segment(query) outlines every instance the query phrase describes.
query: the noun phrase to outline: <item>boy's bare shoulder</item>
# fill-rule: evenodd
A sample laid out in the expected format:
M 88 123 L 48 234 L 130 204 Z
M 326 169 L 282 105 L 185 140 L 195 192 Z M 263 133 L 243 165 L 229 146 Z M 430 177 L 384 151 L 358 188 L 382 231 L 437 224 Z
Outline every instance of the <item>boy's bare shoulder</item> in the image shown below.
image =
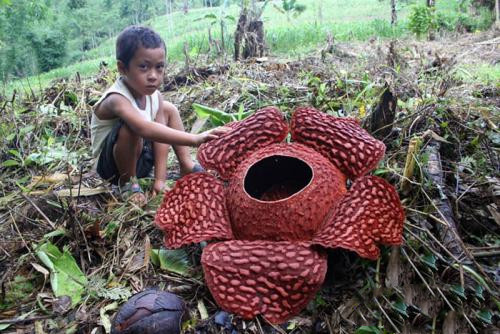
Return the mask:
M 102 119 L 109 119 L 118 117 L 121 112 L 125 108 L 131 106 L 130 101 L 122 95 L 117 93 L 110 93 L 107 97 L 103 99 L 101 103 L 96 107 L 95 112 L 98 117 Z
M 168 101 L 162 99 L 164 98 L 160 97 L 160 102 L 162 102 L 163 106 L 164 109 L 177 110 L 177 107 L 172 103 Z

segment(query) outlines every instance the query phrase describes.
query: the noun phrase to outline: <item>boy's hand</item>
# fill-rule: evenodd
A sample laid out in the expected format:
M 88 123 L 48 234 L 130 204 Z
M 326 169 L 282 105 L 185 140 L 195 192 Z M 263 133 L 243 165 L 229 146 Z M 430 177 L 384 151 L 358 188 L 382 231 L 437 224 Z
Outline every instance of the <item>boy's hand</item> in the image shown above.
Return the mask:
M 201 144 L 211 140 L 216 139 L 228 133 L 232 130 L 230 127 L 226 127 L 222 126 L 223 127 L 218 127 L 204 132 L 198 135 L 196 146 L 202 145 Z
M 154 197 L 159 194 L 163 193 L 166 189 L 165 181 L 157 180 L 155 180 L 153 185 L 151 193 L 152 197 Z

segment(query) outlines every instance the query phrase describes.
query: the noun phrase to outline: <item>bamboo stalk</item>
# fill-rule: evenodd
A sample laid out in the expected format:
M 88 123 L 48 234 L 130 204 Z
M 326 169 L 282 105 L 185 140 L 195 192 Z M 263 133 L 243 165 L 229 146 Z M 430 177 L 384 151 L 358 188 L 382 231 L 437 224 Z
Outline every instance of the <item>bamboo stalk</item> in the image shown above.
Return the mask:
M 408 147 L 402 181 L 401 184 L 401 189 L 403 193 L 408 193 L 410 189 L 410 181 L 413 177 L 415 166 L 416 159 L 416 155 L 419 150 L 421 143 L 421 137 L 415 137 L 411 139 Z

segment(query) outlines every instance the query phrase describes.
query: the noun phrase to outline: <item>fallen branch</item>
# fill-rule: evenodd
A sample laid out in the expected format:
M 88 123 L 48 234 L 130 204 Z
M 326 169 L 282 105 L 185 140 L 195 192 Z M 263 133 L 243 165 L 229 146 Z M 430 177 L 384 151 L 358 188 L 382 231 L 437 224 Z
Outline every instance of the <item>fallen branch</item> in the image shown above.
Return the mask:
M 56 229 L 56 226 L 45 214 L 29 197 L 24 194 L 20 194 L 40 213 L 40 214 L 50 226 L 54 229 Z
M 440 224 L 436 224 L 436 228 L 440 236 L 442 242 L 445 247 L 449 249 L 452 254 L 459 259 L 463 257 L 464 253 L 457 238 L 458 234 L 455 220 L 451 204 L 444 192 L 444 187 L 443 174 L 440 155 L 439 153 L 440 143 L 436 141 L 431 141 L 431 143 L 427 146 L 426 151 L 428 155 L 428 162 L 425 168 L 428 176 L 438 191 L 432 196 L 432 200 L 437 209 L 442 215 L 443 220 L 447 223 L 447 227 Z
M 179 74 L 171 78 L 164 81 L 164 86 L 163 91 L 171 91 L 176 89 L 180 86 L 190 85 L 203 80 L 207 78 L 212 75 L 219 75 L 223 74 L 229 70 L 229 65 L 220 65 L 222 66 L 210 67 L 190 68 L 183 71 Z
M 54 315 L 46 315 L 42 316 L 36 316 L 29 318 L 25 318 L 5 319 L 0 319 L 0 325 L 11 324 L 28 323 L 36 321 L 41 320 L 49 319 L 54 317 Z
M 458 233 L 453 212 L 449 201 L 447 197 L 444 193 L 443 180 L 441 162 L 439 151 L 440 143 L 432 140 L 425 150 L 429 155 L 429 159 L 426 167 L 425 167 L 427 174 L 436 186 L 438 189 L 439 196 L 435 196 L 429 199 L 434 207 L 438 212 L 444 222 L 446 222 L 447 226 L 442 226 L 442 224 L 437 224 L 436 227 L 444 245 L 453 254 L 459 259 L 465 257 L 472 262 L 484 277 L 483 277 L 490 285 L 495 286 L 495 284 L 485 272 L 481 265 L 476 261 L 473 255 L 465 245 Z M 489 287 L 486 288 L 490 291 Z
M 500 37 L 495 37 L 497 38 L 494 38 L 490 40 L 474 43 L 474 45 L 485 45 L 496 44 L 500 44 Z

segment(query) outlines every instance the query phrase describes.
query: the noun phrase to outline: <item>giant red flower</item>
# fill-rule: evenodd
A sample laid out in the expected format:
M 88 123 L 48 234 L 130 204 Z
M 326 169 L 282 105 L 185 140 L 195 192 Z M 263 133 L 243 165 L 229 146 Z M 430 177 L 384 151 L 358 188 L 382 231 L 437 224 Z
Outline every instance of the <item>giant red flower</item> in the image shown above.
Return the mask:
M 165 245 L 174 248 L 205 240 L 218 240 L 203 249 L 202 264 L 207 284 L 217 303 L 224 309 L 248 319 L 260 314 L 273 323 L 280 323 L 301 311 L 314 296 L 323 282 L 326 271 L 325 248 L 342 248 L 350 250 L 368 259 L 376 259 L 380 252 L 376 244 L 397 245 L 401 244 L 404 212 L 394 187 L 379 177 L 364 175 L 375 167 L 385 152 L 385 145 L 371 136 L 353 119 L 332 117 L 309 107 L 295 109 L 289 128 L 278 108 L 266 107 L 243 121 L 229 124 L 233 131 L 220 138 L 202 145 L 198 152 L 198 159 L 205 169 L 215 171 L 218 177 L 206 172 L 190 174 L 181 179 L 171 191 L 167 192 L 155 218 L 156 225 L 165 232 Z M 347 179 L 353 182 L 347 190 Z M 291 132 L 290 140 L 284 141 Z

